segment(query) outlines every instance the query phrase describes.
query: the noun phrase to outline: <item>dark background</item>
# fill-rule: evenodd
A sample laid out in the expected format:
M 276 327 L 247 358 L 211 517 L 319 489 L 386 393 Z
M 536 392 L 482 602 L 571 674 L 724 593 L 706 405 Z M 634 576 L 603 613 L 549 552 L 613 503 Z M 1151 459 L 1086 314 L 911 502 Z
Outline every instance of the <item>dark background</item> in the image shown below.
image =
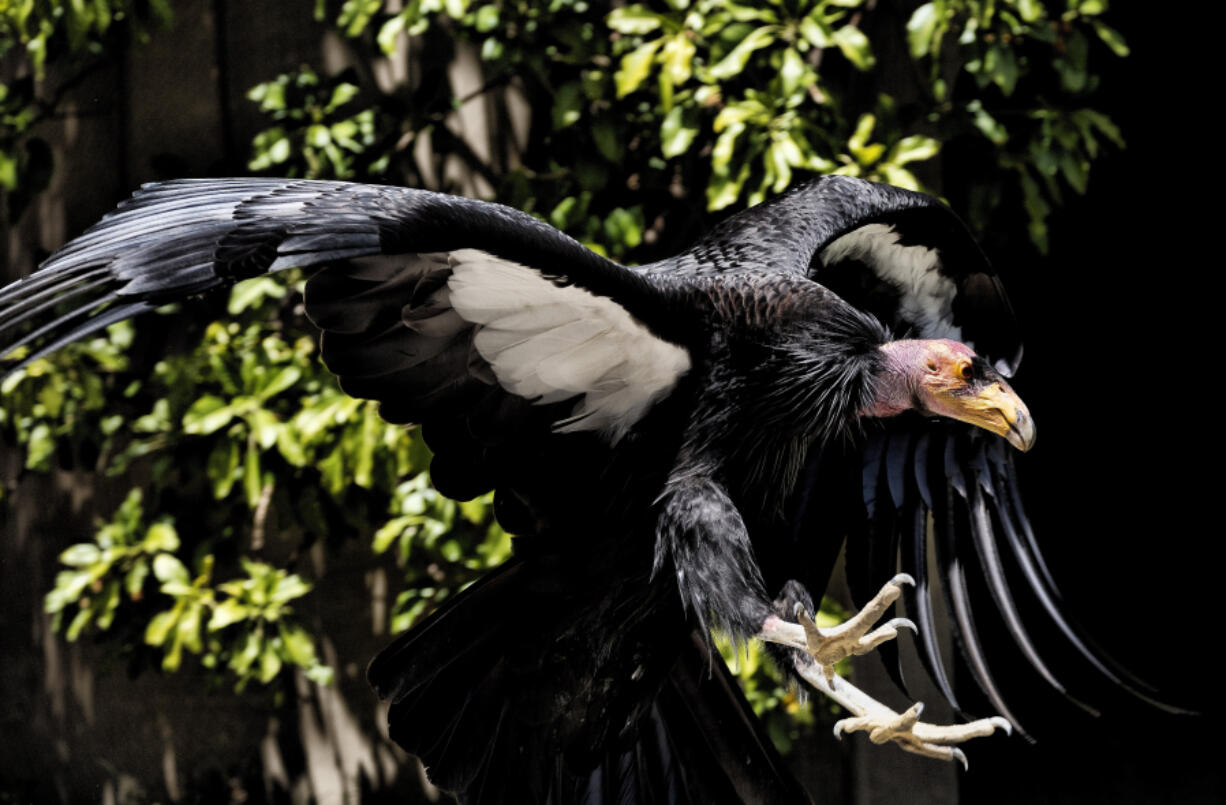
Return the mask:
M 1214 620 L 1220 610 L 1221 470 L 1216 345 L 1220 214 L 1215 178 L 1196 163 L 1203 148 L 1221 137 L 1209 119 L 1203 85 L 1205 49 L 1159 17 L 1152 4 L 1117 4 L 1111 10 L 1133 51 L 1106 74 L 1098 106 L 1120 125 L 1129 147 L 1095 164 L 1089 190 L 1053 219 L 1050 258 L 1035 266 L 1019 266 L 1006 255 L 991 255 L 1002 269 L 1025 331 L 1026 356 L 1015 385 L 1035 413 L 1040 436 L 1036 447 L 1022 462 L 1027 504 L 1049 564 L 1073 610 L 1105 650 L 1179 702 L 1204 713 L 1201 717 L 1170 716 L 1120 700 L 1096 721 L 1038 695 L 1025 707 L 1041 740 L 1035 745 L 976 747 L 971 772 L 962 779 L 963 802 L 1222 802 L 1226 796 L 1216 721 L 1222 710 Z M 1080 679 L 1080 690 L 1102 695 L 1103 683 Z

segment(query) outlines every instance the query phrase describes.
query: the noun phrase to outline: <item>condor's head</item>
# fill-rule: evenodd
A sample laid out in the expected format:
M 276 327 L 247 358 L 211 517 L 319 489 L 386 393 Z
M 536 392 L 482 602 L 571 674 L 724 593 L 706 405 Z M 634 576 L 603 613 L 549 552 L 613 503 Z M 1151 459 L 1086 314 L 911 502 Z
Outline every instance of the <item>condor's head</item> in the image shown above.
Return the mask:
M 887 417 L 909 410 L 915 410 L 925 415 L 948 417 L 975 425 L 1004 437 L 1016 448 L 1026 452 L 1036 440 L 1035 426 L 1026 406 L 999 373 L 985 360 L 963 343 L 947 339 L 901 340 L 887 343 L 880 347 L 884 360 L 877 378 L 876 400 L 864 413 L 870 416 Z

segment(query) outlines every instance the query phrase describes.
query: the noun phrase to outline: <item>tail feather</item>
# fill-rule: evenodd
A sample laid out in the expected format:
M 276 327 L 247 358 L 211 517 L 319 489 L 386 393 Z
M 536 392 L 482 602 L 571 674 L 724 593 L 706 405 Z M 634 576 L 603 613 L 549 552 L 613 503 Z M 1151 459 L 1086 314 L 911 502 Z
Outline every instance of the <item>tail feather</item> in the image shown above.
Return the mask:
M 457 794 L 462 802 L 484 805 L 531 802 L 555 804 L 801 802 L 808 800 L 787 770 L 723 662 L 709 653 L 708 642 L 681 619 L 681 606 L 661 607 L 640 587 L 623 596 L 606 588 L 589 593 L 591 579 L 575 579 L 549 566 L 551 557 L 516 558 L 473 585 L 377 656 L 367 674 L 379 696 L 390 699 L 389 730 L 394 741 L 421 758 L 433 783 Z

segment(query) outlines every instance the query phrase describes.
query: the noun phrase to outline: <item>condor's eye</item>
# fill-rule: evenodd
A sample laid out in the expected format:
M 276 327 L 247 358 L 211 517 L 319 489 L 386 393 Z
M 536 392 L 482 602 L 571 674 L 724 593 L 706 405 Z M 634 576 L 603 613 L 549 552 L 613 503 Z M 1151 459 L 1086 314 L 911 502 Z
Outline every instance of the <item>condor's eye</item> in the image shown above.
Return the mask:
M 972 364 L 969 362 L 961 362 L 958 366 L 956 370 L 959 377 L 968 383 L 974 379 L 974 372 Z

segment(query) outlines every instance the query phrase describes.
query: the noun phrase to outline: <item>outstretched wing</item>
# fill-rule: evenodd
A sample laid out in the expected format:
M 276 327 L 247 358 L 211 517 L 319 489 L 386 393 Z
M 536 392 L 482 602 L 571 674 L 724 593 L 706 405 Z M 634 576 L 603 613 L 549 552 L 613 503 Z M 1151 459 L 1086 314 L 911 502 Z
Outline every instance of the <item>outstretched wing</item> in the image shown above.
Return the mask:
M 690 368 L 689 352 L 667 336 L 676 319 L 664 313 L 669 300 L 656 282 L 601 257 L 531 216 L 503 206 L 412 189 L 335 182 L 256 179 L 178 180 L 146 186 L 90 230 L 56 253 L 36 273 L 0 291 L 0 355 L 16 356 L 6 369 L 13 369 L 124 318 L 271 270 L 329 264 L 307 283 L 306 312 L 323 331 L 323 357 L 349 394 L 382 401 L 381 413 L 392 422 L 436 421 L 435 442 L 463 433 L 470 455 L 435 474 L 455 480 L 449 491 L 465 498 L 490 489 L 491 480 L 464 463 L 482 449 L 471 434 L 502 434 L 526 427 L 599 433 L 608 443 L 619 440 Z
M 810 587 L 822 589 L 845 540 L 848 585 L 856 601 L 866 601 L 901 567 L 918 581 L 904 592 L 907 611 L 918 623 L 920 656 L 932 680 L 956 708 L 958 703 L 936 639 L 936 608 L 948 609 L 954 638 L 970 674 L 994 707 L 1016 724 L 994 678 L 976 620 L 978 575 L 1012 640 L 1033 668 L 1053 687 L 1089 711 L 1040 651 L 1036 633 L 1056 633 L 1108 681 L 1158 706 L 1166 707 L 1151 690 L 1094 646 L 1066 614 L 1062 596 L 1041 555 L 1019 495 L 1013 452 L 1001 438 L 962 424 L 908 415 L 882 420 L 868 431 L 862 451 L 835 444 L 811 454 L 791 503 L 792 546 L 815 570 Z M 1023 354 L 1018 327 L 1002 284 L 962 221 L 942 203 L 926 195 L 846 177 L 825 177 L 731 219 L 703 243 L 707 259 L 749 239 L 738 234 L 752 229 L 775 234 L 766 241 L 786 240 L 788 261 L 767 264 L 758 256 L 758 270 L 804 272 L 858 307 L 874 314 L 898 337 L 953 338 L 970 344 L 1003 374 L 1011 377 Z M 894 643 L 878 648 L 897 682 L 903 684 Z M 930 547 L 935 551 L 940 582 L 929 577 L 927 558 Z M 1042 622 L 1026 621 L 1021 612 L 1042 611 Z
M 851 177 L 827 176 L 803 184 L 723 222 L 687 252 L 651 268 L 676 274 L 775 271 L 808 276 L 879 319 L 896 333 L 963 341 L 990 360 L 1005 377 L 1011 376 L 1021 359 L 1022 347 L 1015 316 L 998 278 L 963 222 L 943 203 L 929 195 Z

